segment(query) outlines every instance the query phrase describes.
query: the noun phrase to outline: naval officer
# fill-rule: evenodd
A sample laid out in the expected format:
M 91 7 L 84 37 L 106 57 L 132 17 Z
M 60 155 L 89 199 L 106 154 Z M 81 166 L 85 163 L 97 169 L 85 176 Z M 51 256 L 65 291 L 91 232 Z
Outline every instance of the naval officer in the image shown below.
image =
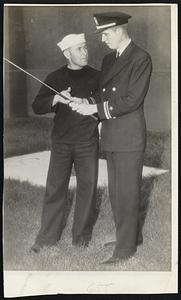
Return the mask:
M 89 104 L 80 104 L 78 107 L 73 104 L 71 104 L 73 110 L 77 110 L 80 114 L 87 115 L 97 112 L 102 121 L 101 144 L 101 149 L 106 152 L 108 175 L 108 183 L 109 193 L 116 229 L 116 239 L 115 248 L 112 256 L 105 263 L 115 263 L 129 258 L 136 252 L 137 246 L 143 242 L 142 231 L 141 197 L 140 193 L 142 178 L 143 158 L 146 142 L 146 126 L 144 114 L 144 102 L 149 86 L 152 67 L 152 63 L 150 55 L 134 43 L 129 36 L 127 28 L 130 15 L 120 12 L 110 13 L 99 13 L 94 15 L 94 20 L 96 25 L 97 31 L 101 33 L 103 42 L 113 51 L 104 57 L 102 65 L 100 84 L 100 90 L 96 97 L 101 99 L 101 103 L 91 105 Z
M 67 203 L 69 181 L 71 175 L 72 165 L 74 164 L 77 181 L 76 200 L 73 224 L 72 229 L 72 244 L 87 246 L 91 239 L 93 227 L 95 223 L 98 213 L 96 197 L 98 169 L 98 119 L 84 116 L 72 111 L 70 107 L 64 103 L 66 101 L 62 97 L 43 85 L 42 86 L 32 105 L 34 112 L 38 114 L 54 113 L 54 124 L 52 132 L 52 141 L 51 154 L 46 186 L 46 190 L 43 207 L 40 229 L 31 250 L 35 252 L 39 252 L 43 246 L 49 246 L 53 245 L 60 240 L 63 229 L 65 226 L 65 210 Z M 60 48 L 67 60 L 67 64 L 61 67 L 47 76 L 45 83 L 57 91 L 62 93 L 72 101 L 79 102 L 78 98 L 88 98 L 92 104 L 94 92 L 98 89 L 98 85 L 100 72 L 88 66 L 88 52 L 86 44 L 85 36 L 82 32 L 81 34 L 70 34 L 66 36 L 57 44 Z M 80 100 L 83 102 L 88 100 Z

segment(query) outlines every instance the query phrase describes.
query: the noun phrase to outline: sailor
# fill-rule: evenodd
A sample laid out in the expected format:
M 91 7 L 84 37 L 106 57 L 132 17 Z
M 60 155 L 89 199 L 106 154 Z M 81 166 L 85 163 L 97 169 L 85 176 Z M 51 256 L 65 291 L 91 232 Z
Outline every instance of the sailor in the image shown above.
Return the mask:
M 49 246 L 54 245 L 60 240 L 62 232 L 66 223 L 65 214 L 68 198 L 68 192 L 69 182 L 73 164 L 75 171 L 77 180 L 76 199 L 75 209 L 72 230 L 72 244 L 80 246 L 87 246 L 91 239 L 93 227 L 96 221 L 98 214 L 96 191 L 97 189 L 98 164 L 98 120 L 73 112 L 69 106 L 64 104 L 64 99 L 43 85 L 42 86 L 32 105 L 33 111 L 37 114 L 55 113 L 52 134 L 52 139 L 51 154 L 46 185 L 46 189 L 41 220 L 41 226 L 33 246 L 31 250 L 38 253 L 43 246 Z M 64 37 L 58 44 L 65 57 L 67 60 L 67 64 L 52 72 L 46 78 L 45 83 L 52 87 L 57 91 L 61 92 L 72 101 L 78 102 L 78 98 L 82 99 L 87 98 L 92 104 L 92 97 L 98 88 L 98 85 L 100 72 L 88 66 L 88 52 L 84 33 L 80 34 L 70 34 Z M 84 102 L 88 100 L 80 100 Z

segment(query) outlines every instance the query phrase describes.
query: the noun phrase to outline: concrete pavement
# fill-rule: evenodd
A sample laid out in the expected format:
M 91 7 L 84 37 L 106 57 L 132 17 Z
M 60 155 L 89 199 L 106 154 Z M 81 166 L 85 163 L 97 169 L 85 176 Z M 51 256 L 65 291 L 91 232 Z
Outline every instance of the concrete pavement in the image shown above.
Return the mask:
M 46 182 L 46 178 L 47 174 L 50 155 L 50 151 L 45 151 L 41 152 L 7 158 L 4 161 L 4 178 L 17 179 L 21 181 L 27 181 L 34 185 L 41 186 L 45 186 Z M 107 185 L 107 170 L 106 161 L 102 159 L 99 159 L 99 170 L 98 185 L 101 186 Z M 145 166 L 143 168 L 143 177 L 158 176 L 169 171 L 167 170 Z M 76 182 L 76 176 L 71 176 L 70 182 L 70 186 L 75 186 Z

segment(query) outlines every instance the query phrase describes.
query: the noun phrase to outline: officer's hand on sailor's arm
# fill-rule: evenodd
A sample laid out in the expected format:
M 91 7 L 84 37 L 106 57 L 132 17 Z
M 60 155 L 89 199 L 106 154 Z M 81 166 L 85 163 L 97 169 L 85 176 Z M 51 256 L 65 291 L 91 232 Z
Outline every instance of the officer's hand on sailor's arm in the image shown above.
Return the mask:
M 95 113 L 97 113 L 97 105 L 95 104 L 85 104 L 87 103 L 79 104 L 71 102 L 69 105 L 71 107 L 73 111 L 77 111 L 79 113 L 83 115 L 91 115 Z

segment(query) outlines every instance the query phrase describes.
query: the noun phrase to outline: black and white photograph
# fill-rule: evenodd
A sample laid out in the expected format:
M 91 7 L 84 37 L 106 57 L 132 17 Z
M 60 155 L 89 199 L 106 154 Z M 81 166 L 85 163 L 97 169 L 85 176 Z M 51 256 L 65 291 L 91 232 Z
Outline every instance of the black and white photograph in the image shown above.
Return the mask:
M 63 293 L 68 294 L 83 293 L 87 294 L 156 293 L 177 293 L 178 253 L 178 177 L 177 126 L 178 91 L 177 4 L 34 4 L 4 4 L 3 60 L 4 128 L 4 184 L 3 207 L 3 252 L 4 292 L 6 297 L 12 297 Z

